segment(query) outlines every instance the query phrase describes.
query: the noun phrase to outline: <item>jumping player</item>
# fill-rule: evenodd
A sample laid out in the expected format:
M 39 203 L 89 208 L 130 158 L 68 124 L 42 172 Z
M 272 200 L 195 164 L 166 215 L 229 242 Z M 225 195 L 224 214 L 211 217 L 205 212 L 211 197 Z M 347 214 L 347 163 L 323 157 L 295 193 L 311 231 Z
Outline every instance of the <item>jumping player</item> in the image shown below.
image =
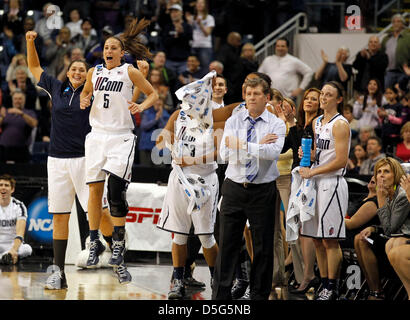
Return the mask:
M 304 167 L 299 171 L 302 178 L 315 178 L 317 189 L 316 213 L 314 218 L 302 224 L 301 236 L 313 237 L 316 249 L 316 255 L 323 287 L 318 296 L 317 300 L 333 300 L 337 298 L 338 281 L 342 259 L 342 252 L 338 241 L 345 239 L 345 228 L 344 215 L 347 210 L 348 200 L 348 187 L 343 175 L 345 174 L 351 140 L 349 122 L 342 116 L 343 98 L 343 88 L 339 82 L 331 81 L 323 86 L 320 96 L 320 108 L 324 109 L 324 114 L 313 120 L 315 139 L 315 156 L 314 163 L 311 168 Z M 301 148 L 298 155 L 302 155 Z
M 68 288 L 64 271 L 65 258 L 69 231 L 69 218 L 76 194 L 84 211 L 87 212 L 88 192 L 85 179 L 85 153 L 84 148 L 85 138 L 91 129 L 89 122 L 89 110 L 80 110 L 80 94 L 83 88 L 86 78 L 88 66 L 84 61 L 76 60 L 70 63 L 67 73 L 67 80 L 62 82 L 50 76 L 42 69 L 34 43 L 38 33 L 32 31 L 26 32 L 28 66 L 31 72 L 38 82 L 38 86 L 47 92 L 52 102 L 51 115 L 51 130 L 49 156 L 47 162 L 49 212 L 53 214 L 53 242 L 54 264 L 60 269 L 48 277 L 45 287 L 47 289 L 56 290 Z M 99 226 L 106 241 L 110 244 L 112 235 L 113 227 L 106 203 L 102 214 L 103 218 Z
M 86 83 L 82 92 L 80 105 L 83 109 L 89 107 L 93 96 L 92 107 L 90 113 L 90 123 L 92 130 L 87 136 L 85 145 L 86 167 L 86 179 L 90 189 L 88 208 L 90 231 L 90 255 L 87 263 L 87 267 L 94 267 L 98 262 L 98 257 L 105 249 L 98 237 L 98 229 L 101 218 L 101 200 L 103 193 L 105 180 L 107 176 L 108 201 L 114 226 L 112 255 L 108 264 L 113 267 L 118 276 L 120 283 L 125 284 L 131 282 L 131 276 L 124 265 L 125 241 L 125 224 L 128 211 L 128 204 L 126 200 L 126 189 L 131 180 L 131 173 L 135 150 L 136 138 L 132 131 L 134 129 L 133 114 L 140 112 L 152 106 L 154 102 L 158 99 L 158 95 L 151 85 L 144 77 L 138 69 L 122 61 L 126 51 L 139 59 L 151 58 L 152 55 L 146 47 L 139 42 L 138 35 L 150 23 L 143 19 L 138 22 L 136 18 L 127 30 L 120 37 L 110 37 L 104 42 L 103 55 L 105 63 L 98 65 L 88 71 Z M 147 97 L 142 104 L 132 103 L 133 87 L 138 87 Z

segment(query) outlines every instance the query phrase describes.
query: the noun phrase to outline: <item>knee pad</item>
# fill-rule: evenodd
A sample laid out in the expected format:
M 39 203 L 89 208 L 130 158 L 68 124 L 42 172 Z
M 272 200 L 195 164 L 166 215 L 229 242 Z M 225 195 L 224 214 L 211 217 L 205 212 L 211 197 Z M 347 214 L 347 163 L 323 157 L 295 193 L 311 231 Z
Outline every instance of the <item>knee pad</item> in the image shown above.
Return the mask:
M 116 217 L 125 217 L 128 212 L 128 204 L 126 200 L 126 192 L 128 183 L 124 180 L 112 175 L 109 175 L 107 186 L 107 196 L 110 207 L 111 216 Z
M 216 244 L 216 241 L 213 235 L 200 235 L 198 236 L 201 242 L 203 248 L 208 249 L 212 247 Z
M 172 241 L 176 244 L 179 245 L 186 245 L 187 243 L 188 236 L 187 235 L 177 234 L 175 232 L 174 237 Z

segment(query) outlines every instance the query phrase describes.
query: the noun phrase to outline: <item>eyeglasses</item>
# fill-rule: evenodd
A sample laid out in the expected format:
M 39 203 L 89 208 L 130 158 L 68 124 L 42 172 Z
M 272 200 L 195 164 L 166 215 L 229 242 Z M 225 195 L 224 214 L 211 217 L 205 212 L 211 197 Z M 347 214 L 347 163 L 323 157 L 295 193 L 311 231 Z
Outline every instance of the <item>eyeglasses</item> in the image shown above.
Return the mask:
M 375 184 L 375 181 L 370 181 L 370 184 Z

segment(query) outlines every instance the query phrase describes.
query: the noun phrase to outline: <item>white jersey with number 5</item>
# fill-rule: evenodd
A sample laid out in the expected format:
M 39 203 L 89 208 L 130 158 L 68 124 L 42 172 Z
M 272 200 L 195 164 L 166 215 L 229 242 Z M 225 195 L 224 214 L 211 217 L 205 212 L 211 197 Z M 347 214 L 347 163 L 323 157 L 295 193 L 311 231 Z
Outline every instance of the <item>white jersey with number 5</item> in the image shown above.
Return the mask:
M 344 121 L 348 124 L 348 120 L 341 115 L 337 113 L 329 122 L 323 125 L 322 123 L 323 115 L 319 116 L 316 120 L 314 129 L 315 131 L 316 153 L 315 157 L 315 161 L 312 168 L 316 167 L 321 166 L 330 162 L 336 158 L 335 143 L 335 139 L 333 135 L 333 127 L 335 123 L 339 120 Z M 345 168 L 343 168 L 335 171 L 324 174 L 317 175 L 316 177 L 331 176 L 343 176 L 345 173 Z M 349 140 L 345 142 L 349 144 L 347 150 L 348 153 L 350 149 L 351 136 L 349 135 Z
M 115 132 L 129 130 L 134 130 L 133 116 L 128 109 L 129 105 L 127 101 L 131 101 L 133 93 L 133 83 L 129 77 L 128 72 L 129 64 L 125 63 L 110 70 L 109 70 L 101 64 L 95 66 L 92 76 L 93 92 L 93 98 L 92 108 L 90 112 L 90 124 L 92 128 Z

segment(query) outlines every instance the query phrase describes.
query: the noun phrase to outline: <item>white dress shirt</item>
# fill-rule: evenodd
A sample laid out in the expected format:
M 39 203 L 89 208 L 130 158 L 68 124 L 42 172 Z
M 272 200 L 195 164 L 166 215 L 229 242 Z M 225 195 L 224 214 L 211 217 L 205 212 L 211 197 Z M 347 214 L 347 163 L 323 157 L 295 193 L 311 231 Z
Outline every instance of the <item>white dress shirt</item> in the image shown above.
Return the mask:
M 313 74 L 313 70 L 306 64 L 297 58 L 287 53 L 285 56 L 281 57 L 274 55 L 269 56 L 264 59 L 258 70 L 258 72 L 266 73 L 271 78 L 272 82 L 271 87 L 277 89 L 286 97 L 290 97 L 292 91 L 300 87 L 301 89 L 305 90 L 312 78 Z M 299 85 L 299 74 L 303 77 Z
M 246 178 L 246 163 L 250 158 L 254 158 L 258 159 L 258 173 L 255 179 L 252 183 L 257 184 L 272 182 L 279 176 L 279 172 L 277 168 L 277 161 L 284 144 L 286 129 L 285 123 L 273 114 L 266 110 L 260 115 L 261 121 L 257 121 L 255 125 L 256 139 L 258 142 L 265 136 L 270 133 L 275 133 L 278 137 L 276 142 L 271 144 L 247 143 L 247 151 L 243 150 L 236 150 L 228 149 L 225 143 L 225 137 L 230 136 L 234 136 L 245 142 L 247 141 L 247 131 L 250 124 L 248 119 L 249 114 L 247 108 L 233 115 L 226 121 L 223 135 L 220 147 L 220 155 L 222 160 L 229 161 L 225 176 L 231 180 L 238 183 L 249 182 Z

